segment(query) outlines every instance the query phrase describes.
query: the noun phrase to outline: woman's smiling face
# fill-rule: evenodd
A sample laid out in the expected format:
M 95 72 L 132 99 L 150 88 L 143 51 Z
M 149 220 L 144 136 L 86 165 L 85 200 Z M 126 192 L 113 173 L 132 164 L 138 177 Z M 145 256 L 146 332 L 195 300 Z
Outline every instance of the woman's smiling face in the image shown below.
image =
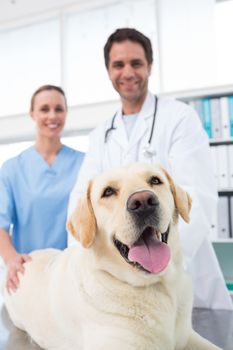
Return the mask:
M 35 122 L 37 127 L 38 133 L 41 136 L 50 138 L 59 137 L 64 127 L 66 118 L 67 110 L 66 102 L 64 96 L 59 92 L 55 90 L 45 90 L 38 93 L 35 97 L 33 105 L 33 109 L 30 114 L 32 118 Z

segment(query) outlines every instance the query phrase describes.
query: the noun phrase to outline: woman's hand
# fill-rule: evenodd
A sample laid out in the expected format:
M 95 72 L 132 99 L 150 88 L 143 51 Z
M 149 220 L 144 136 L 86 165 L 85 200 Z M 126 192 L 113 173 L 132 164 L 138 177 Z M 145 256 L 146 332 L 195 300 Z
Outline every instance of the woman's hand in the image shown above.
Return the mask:
M 31 257 L 27 254 L 20 254 L 16 253 L 14 257 L 7 262 L 7 272 L 6 287 L 9 293 L 10 293 L 10 289 L 11 290 L 15 292 L 19 285 L 18 271 L 19 272 L 23 274 L 25 269 L 24 268 L 23 264 L 29 261 L 31 261 Z

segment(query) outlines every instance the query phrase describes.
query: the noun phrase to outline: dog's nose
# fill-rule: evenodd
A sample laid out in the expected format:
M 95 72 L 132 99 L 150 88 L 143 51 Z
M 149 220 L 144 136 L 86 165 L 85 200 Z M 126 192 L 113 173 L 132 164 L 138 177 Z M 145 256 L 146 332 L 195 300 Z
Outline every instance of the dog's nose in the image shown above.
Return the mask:
M 154 212 L 156 206 L 158 206 L 159 202 L 157 197 L 153 192 L 149 191 L 139 191 L 141 192 L 136 192 L 130 195 L 127 202 L 127 210 L 133 213 L 141 213 L 146 212 L 150 213 Z

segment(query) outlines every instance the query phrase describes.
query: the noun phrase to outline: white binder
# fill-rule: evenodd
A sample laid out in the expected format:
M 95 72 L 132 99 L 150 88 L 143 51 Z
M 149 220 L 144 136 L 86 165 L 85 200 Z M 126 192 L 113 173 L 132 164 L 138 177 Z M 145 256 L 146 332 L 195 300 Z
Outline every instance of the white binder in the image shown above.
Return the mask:
M 229 185 L 230 189 L 232 189 L 233 191 L 233 145 L 229 145 L 228 148 L 228 167 L 229 181 Z
M 228 189 L 229 187 L 229 179 L 228 160 L 228 146 L 226 145 L 218 145 L 220 146 L 215 146 L 216 148 L 217 163 L 218 169 L 218 188 L 219 190 Z
M 221 113 L 220 98 L 211 98 L 211 112 L 212 130 L 212 137 L 215 139 L 220 139 L 222 136 L 222 130 L 221 117 Z
M 212 218 L 210 230 L 210 239 L 211 241 L 215 241 L 219 238 L 218 233 L 218 206 L 216 206 L 216 209 L 215 214 Z M 219 202 L 219 198 L 218 196 L 218 200 Z
M 233 197 L 230 197 L 230 206 L 231 204 L 230 216 L 231 226 L 230 237 L 233 238 Z M 232 258 L 233 260 L 233 255 Z M 233 243 L 233 240 L 232 241 Z
M 224 196 L 220 196 L 219 198 L 218 205 L 218 238 L 228 238 L 230 237 L 229 226 L 229 222 L 228 203 L 228 197 Z
M 219 187 L 218 180 L 218 165 L 217 150 L 217 146 L 212 146 L 210 147 L 212 162 L 213 166 L 214 176 L 216 182 L 216 186 L 217 188 Z
M 229 113 L 228 98 L 225 96 L 220 98 L 221 115 L 222 137 L 225 138 L 229 138 L 230 136 L 230 120 Z

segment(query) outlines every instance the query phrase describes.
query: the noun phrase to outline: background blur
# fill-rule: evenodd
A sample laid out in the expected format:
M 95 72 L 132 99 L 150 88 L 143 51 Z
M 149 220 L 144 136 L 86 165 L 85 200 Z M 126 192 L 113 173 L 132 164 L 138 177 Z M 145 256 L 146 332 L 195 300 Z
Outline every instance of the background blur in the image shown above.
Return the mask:
M 0 0 L 0 166 L 5 159 L 17 154 L 34 141 L 34 125 L 28 115 L 30 98 L 35 89 L 44 84 L 55 84 L 63 87 L 67 95 L 69 110 L 66 128 L 64 132 L 64 143 L 81 150 L 87 150 L 89 131 L 100 122 L 112 116 L 118 105 L 118 97 L 110 83 L 104 66 L 103 47 L 108 37 L 116 28 L 124 26 L 135 27 L 150 37 L 154 50 L 154 66 L 150 84 L 151 91 L 158 94 L 233 84 L 233 47 L 231 43 L 233 35 L 233 0 L 76 0 Z

